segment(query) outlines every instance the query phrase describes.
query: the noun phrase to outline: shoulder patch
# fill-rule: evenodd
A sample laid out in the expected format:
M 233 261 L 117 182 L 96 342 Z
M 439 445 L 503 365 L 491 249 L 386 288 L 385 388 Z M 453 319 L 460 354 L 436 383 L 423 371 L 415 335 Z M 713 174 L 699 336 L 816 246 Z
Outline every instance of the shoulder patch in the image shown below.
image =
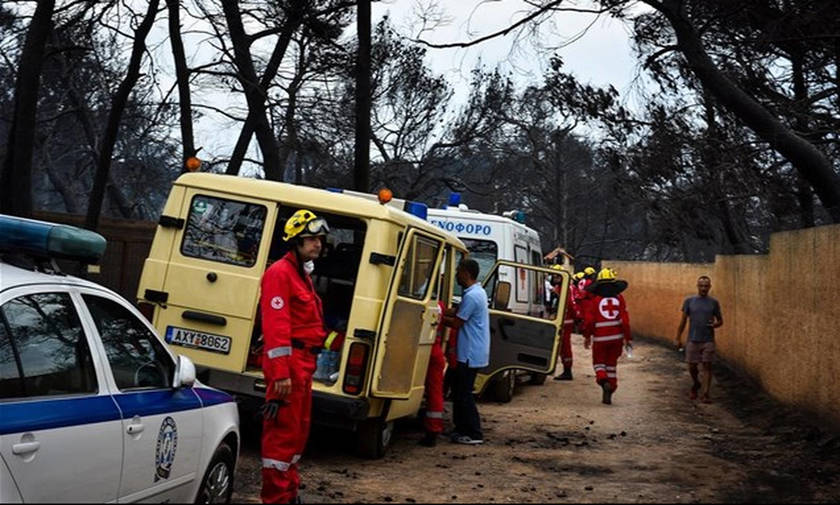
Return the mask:
M 270 304 L 273 309 L 278 310 L 282 310 L 285 305 L 284 299 L 280 296 L 276 296 L 271 299 Z

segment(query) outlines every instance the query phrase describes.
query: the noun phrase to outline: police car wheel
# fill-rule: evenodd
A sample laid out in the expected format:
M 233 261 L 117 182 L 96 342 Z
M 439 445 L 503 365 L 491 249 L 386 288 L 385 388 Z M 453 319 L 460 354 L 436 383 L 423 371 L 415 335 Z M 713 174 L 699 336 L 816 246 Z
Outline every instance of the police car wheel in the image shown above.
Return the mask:
M 196 499 L 196 504 L 226 503 L 230 503 L 233 491 L 234 465 L 234 459 L 233 452 L 229 446 L 223 443 L 217 449 L 207 469 Z

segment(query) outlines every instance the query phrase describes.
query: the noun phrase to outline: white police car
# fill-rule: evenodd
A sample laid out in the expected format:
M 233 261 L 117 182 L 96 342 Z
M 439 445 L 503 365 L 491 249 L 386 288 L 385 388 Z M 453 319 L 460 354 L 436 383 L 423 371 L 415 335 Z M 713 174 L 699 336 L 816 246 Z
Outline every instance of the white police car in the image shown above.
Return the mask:
M 196 382 L 195 368 L 188 358 L 172 355 L 140 313 L 128 301 L 100 285 L 56 272 L 54 257 L 96 263 L 104 251 L 105 239 L 98 234 L 78 228 L 0 215 L 0 364 L 0 502 L 110 502 L 117 501 L 230 502 L 239 443 L 238 412 L 231 396 Z

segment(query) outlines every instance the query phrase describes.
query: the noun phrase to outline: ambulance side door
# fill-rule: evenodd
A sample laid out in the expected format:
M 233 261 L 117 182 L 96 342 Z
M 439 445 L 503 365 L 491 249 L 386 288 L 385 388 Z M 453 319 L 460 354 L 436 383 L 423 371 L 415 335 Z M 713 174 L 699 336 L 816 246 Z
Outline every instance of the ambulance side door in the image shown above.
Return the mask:
M 560 272 L 539 266 L 523 264 L 500 260 L 496 264 L 483 283 L 490 305 L 489 313 L 490 325 L 490 357 L 488 366 L 480 370 L 476 382 L 475 390 L 480 391 L 493 375 L 506 369 L 520 369 L 546 374 L 554 370 L 562 333 L 565 304 L 570 278 L 569 274 L 564 271 Z M 515 294 L 510 282 L 499 280 L 498 271 L 502 268 L 514 269 L 516 278 L 526 278 L 530 277 L 541 286 L 548 275 L 561 276 L 562 286 L 558 313 L 551 319 L 515 313 L 508 308 Z
M 441 322 L 441 314 L 434 292 L 434 285 L 443 252 L 443 245 L 440 239 L 415 229 L 409 229 L 402 242 L 384 311 L 374 358 L 373 379 L 371 385 L 372 396 L 406 400 L 422 393 L 428 360 L 437 327 Z

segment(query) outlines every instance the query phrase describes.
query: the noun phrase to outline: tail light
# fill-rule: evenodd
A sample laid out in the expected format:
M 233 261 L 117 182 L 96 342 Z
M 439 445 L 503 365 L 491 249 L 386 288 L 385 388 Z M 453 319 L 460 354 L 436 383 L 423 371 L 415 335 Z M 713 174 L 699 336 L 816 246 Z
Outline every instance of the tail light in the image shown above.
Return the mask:
M 360 393 L 363 385 L 367 363 L 368 351 L 368 346 L 364 344 L 356 342 L 351 344 L 343 381 L 343 389 L 344 393 L 356 395 Z
M 154 311 L 155 307 L 154 305 L 146 302 L 139 302 L 138 307 L 143 316 L 151 323 L 153 324 Z

